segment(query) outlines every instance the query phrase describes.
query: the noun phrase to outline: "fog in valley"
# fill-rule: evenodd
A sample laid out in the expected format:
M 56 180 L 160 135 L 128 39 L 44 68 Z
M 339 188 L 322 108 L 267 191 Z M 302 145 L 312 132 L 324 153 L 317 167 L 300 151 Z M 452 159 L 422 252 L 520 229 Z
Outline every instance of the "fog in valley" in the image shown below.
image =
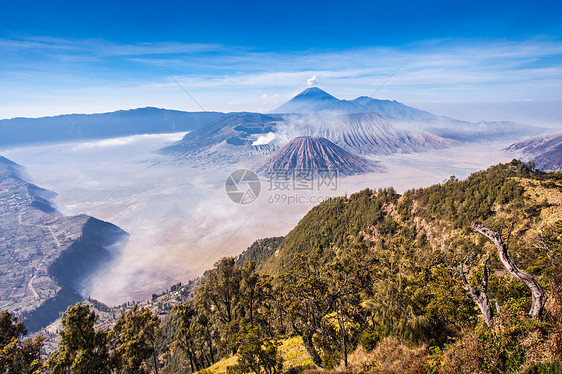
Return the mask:
M 60 211 L 65 215 L 88 214 L 119 226 L 130 234 L 130 239 L 111 266 L 103 269 L 84 285 L 83 294 L 111 304 L 147 298 L 179 281 L 184 282 L 201 274 L 220 258 L 239 254 L 256 239 L 287 234 L 314 205 L 328 197 L 354 193 L 362 189 L 394 186 L 398 192 L 441 182 L 454 175 L 462 179 L 474 171 L 484 169 L 493 164 L 511 160 L 515 156 L 501 151 L 508 143 L 483 143 L 418 153 L 375 157 L 386 169 L 386 173 L 376 173 L 337 179 L 337 188 L 325 187 L 306 192 L 291 189 L 284 192 L 273 190 L 266 177 L 261 177 L 261 192 L 256 201 L 246 205 L 235 204 L 225 193 L 225 180 L 232 171 L 246 167 L 255 170 L 256 164 L 242 164 L 225 166 L 218 168 L 195 168 L 178 164 L 156 151 L 182 138 L 185 133 L 158 135 L 143 135 L 101 140 L 51 145 L 31 146 L 0 150 L 0 154 L 24 166 L 32 181 L 36 184 L 60 194 L 55 201 Z M 298 197 L 299 203 L 291 201 Z

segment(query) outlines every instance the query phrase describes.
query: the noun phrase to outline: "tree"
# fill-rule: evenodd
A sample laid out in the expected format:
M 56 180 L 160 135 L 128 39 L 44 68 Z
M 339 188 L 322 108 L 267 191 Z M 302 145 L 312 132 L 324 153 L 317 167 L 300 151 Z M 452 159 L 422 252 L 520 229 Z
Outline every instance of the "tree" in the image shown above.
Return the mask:
M 222 324 L 227 324 L 235 320 L 235 307 L 239 297 L 239 288 L 241 277 L 241 269 L 235 265 L 234 257 L 226 257 L 215 263 L 214 268 L 205 274 L 205 282 L 200 291 L 199 298 L 210 307 L 214 308 L 214 313 Z
M 260 339 L 257 328 L 247 324 L 238 335 L 239 346 L 238 349 L 238 364 L 240 371 L 246 373 L 251 371 L 257 374 L 265 373 L 266 374 L 274 374 L 281 373 L 283 367 L 282 360 L 277 348 L 278 343 L 270 339 Z
M 373 253 L 372 268 L 373 278 L 372 285 L 363 292 L 363 300 L 362 305 L 370 312 L 371 328 L 379 334 L 379 338 L 387 336 L 396 336 L 408 341 L 418 343 L 424 340 L 428 340 L 434 334 L 432 330 L 435 324 L 434 318 L 428 310 L 431 298 L 431 289 L 428 285 L 429 275 L 429 269 L 433 261 L 423 256 L 429 256 L 429 251 L 423 252 L 415 249 L 415 242 L 403 235 L 397 235 L 379 249 Z
M 322 268 L 323 260 L 321 256 L 321 251 L 318 249 L 306 254 L 299 254 L 293 258 L 291 269 L 278 277 L 281 288 L 280 294 L 283 299 L 283 306 L 295 332 L 302 337 L 305 348 L 316 365 L 323 367 L 319 341 L 315 341 L 315 337 L 325 337 L 325 317 L 331 312 L 327 294 L 328 284 L 326 279 L 322 277 Z
M 425 308 L 428 296 L 426 291 L 423 286 L 423 278 L 419 273 L 410 274 L 399 273 L 393 278 L 377 280 L 373 285 L 373 296 L 363 302 L 363 306 L 372 313 L 372 318 L 381 330 L 381 336 L 393 335 L 412 342 L 417 342 L 425 338 L 431 324 L 429 317 L 425 312 Z
M 115 366 L 110 358 L 109 349 L 109 330 L 96 330 L 94 327 L 97 317 L 87 304 L 78 303 L 74 305 L 69 306 L 62 319 L 63 328 L 60 332 L 61 341 L 58 346 L 58 350 L 52 354 L 48 362 L 50 370 L 55 374 L 64 373 L 89 374 L 93 373 L 100 374 L 110 373 Z
M 243 322 L 253 326 L 259 327 L 270 335 L 272 334 L 271 323 L 273 319 L 274 309 L 271 302 L 274 298 L 271 277 L 266 275 L 260 274 L 256 271 L 256 265 L 255 261 L 249 261 L 244 263 L 242 270 L 240 283 L 239 298 L 237 304 L 237 313 L 243 321 Z
M 327 326 L 325 331 L 335 346 L 339 348 L 344 363 L 344 367 L 348 367 L 348 353 L 354 350 L 361 334 L 366 326 L 366 316 L 367 312 L 361 305 L 361 298 L 360 294 L 362 287 L 371 284 L 370 274 L 365 271 L 365 261 L 368 250 L 364 244 L 355 244 L 351 249 L 338 253 L 336 257 L 325 265 L 323 277 L 328 281 L 328 292 L 327 296 L 330 302 L 331 313 L 323 318 Z
M 477 304 L 481 311 L 485 321 L 489 327 L 492 323 L 492 308 L 491 308 L 487 293 L 488 283 L 488 273 L 487 264 L 489 260 L 490 256 L 489 255 L 482 261 L 483 270 L 480 290 L 478 287 L 470 285 L 466 277 L 463 266 L 461 263 L 459 271 L 461 279 L 465 288 L 468 292 L 467 296 Z
M 509 256 L 507 244 L 501 239 L 501 235 L 497 232 L 491 230 L 473 221 L 472 227 L 475 231 L 485 236 L 493 242 L 497 248 L 499 257 L 506 270 L 525 284 L 530 290 L 532 294 L 532 304 L 528 314 L 533 318 L 538 318 L 547 300 L 547 296 L 540 284 L 530 275 L 518 269 L 518 268 Z
M 115 362 L 119 363 L 120 371 L 129 374 L 142 373 L 146 372 L 145 367 L 152 358 L 155 371 L 158 372 L 158 362 L 157 364 L 155 345 L 159 332 L 160 321 L 156 315 L 151 312 L 148 308 L 139 308 L 136 304 L 133 309 L 121 315 L 118 319 L 112 331 L 113 344 L 116 346 L 113 355 Z
M 246 317 L 250 325 L 254 325 L 254 319 L 255 311 L 261 300 L 261 295 L 258 284 L 260 276 L 255 272 L 256 265 L 255 261 L 249 261 L 244 264 L 242 270 L 240 288 L 241 307 L 247 310 Z
M 360 290 L 372 283 L 365 264 L 368 248 L 363 245 L 355 245 L 348 250 L 338 250 L 331 256 L 327 256 L 319 249 L 295 257 L 289 271 L 279 276 L 279 283 L 282 288 L 280 295 L 283 299 L 284 309 L 294 331 L 302 337 L 305 347 L 316 365 L 327 368 L 335 367 L 343 358 L 343 364 L 347 367 L 347 355 L 356 347 L 362 332 L 366 325 L 367 311 L 361 305 Z
M 213 268 L 204 274 L 204 283 L 201 287 L 196 297 L 195 303 L 197 306 L 197 310 L 205 311 L 208 315 L 211 323 L 214 324 L 220 334 L 219 348 L 229 350 L 233 353 L 237 353 L 234 342 L 234 336 L 238 331 L 242 316 L 239 306 L 240 300 L 240 288 L 242 273 L 242 269 L 236 265 L 234 258 L 230 257 L 226 257 L 216 262 Z
M 179 348 L 185 352 L 190 362 L 191 372 L 195 372 L 206 366 L 203 360 L 203 348 L 201 345 L 201 337 L 204 337 L 201 333 L 200 325 L 198 325 L 198 313 L 191 302 L 186 302 L 186 303 L 175 305 L 174 310 L 177 318 L 174 322 L 178 327 L 178 334 L 175 343 Z M 210 354 L 212 357 L 212 347 L 211 345 Z
M 43 345 L 44 336 L 39 335 L 34 339 L 29 339 L 23 340 L 23 336 L 27 335 L 27 330 L 24 324 L 8 311 L 2 311 L 0 315 L 0 369 L 2 373 L 13 374 L 31 374 L 40 373 L 44 367 L 44 365 L 41 359 L 40 351 Z
M 203 331 L 202 335 L 203 335 L 206 342 L 210 360 L 210 366 L 215 362 L 215 354 L 213 340 L 213 332 L 214 326 L 210 322 L 208 316 L 200 311 L 199 310 L 197 321 L 198 324 Z

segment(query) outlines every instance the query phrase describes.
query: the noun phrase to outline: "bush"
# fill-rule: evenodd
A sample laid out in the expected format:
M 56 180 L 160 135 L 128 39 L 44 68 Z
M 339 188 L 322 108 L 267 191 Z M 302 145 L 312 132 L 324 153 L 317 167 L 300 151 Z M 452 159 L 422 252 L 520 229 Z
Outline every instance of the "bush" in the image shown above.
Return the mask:
M 560 358 L 555 356 L 549 346 L 548 323 L 542 320 L 529 318 L 525 311 L 527 309 L 525 303 L 514 300 L 502 308 L 501 312 L 495 317 L 490 328 L 484 327 L 468 332 L 456 343 L 447 347 L 444 353 L 442 361 L 442 373 L 533 373 L 552 372 L 560 363 Z

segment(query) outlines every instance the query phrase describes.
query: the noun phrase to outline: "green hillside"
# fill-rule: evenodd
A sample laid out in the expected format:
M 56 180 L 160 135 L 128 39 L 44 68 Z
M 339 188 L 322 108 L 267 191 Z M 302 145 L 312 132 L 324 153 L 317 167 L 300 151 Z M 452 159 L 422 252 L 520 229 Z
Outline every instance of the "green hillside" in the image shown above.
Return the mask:
M 461 181 L 453 177 L 444 183 L 398 195 L 392 188 L 376 191 L 368 189 L 347 197 L 335 198 L 313 208 L 285 238 L 275 253 L 260 267 L 263 272 L 277 277 L 288 315 L 294 324 L 304 326 L 300 332 L 306 343 L 308 334 L 313 357 L 315 350 L 323 367 L 341 364 L 346 333 L 350 352 L 360 345 L 370 351 L 392 338 L 411 347 L 435 347 L 441 352 L 447 346 L 452 351 L 473 328 L 482 325 L 482 318 L 475 303 L 468 298 L 458 270 L 459 264 L 464 264 L 465 271 L 473 268 L 469 275 L 470 286 L 478 286 L 482 280 L 482 261 L 489 253 L 492 257 L 486 269 L 491 275 L 486 290 L 491 306 L 497 305 L 496 319 L 502 318 L 504 311 L 524 316 L 529 307 L 531 294 L 525 284 L 506 272 L 491 241 L 471 228 L 471 223 L 475 221 L 499 233 L 509 247 L 510 256 L 520 269 L 529 273 L 546 289 L 556 288 L 561 250 L 560 237 L 562 230 L 562 174 L 544 173 L 534 170 L 533 165 L 515 161 L 478 172 Z M 333 331 L 329 342 L 321 342 L 330 328 L 327 318 L 337 318 L 341 332 Z M 519 351 L 504 347 L 500 354 L 519 355 Z M 513 364 L 499 361 L 496 366 L 500 372 Z M 547 306 L 556 309 L 552 304 L 556 298 L 552 295 Z M 478 364 L 469 370 L 482 369 Z M 542 342 L 552 338 L 545 334 Z M 344 335 L 345 323 L 350 326 Z
M 357 243 L 363 243 L 369 247 L 386 248 L 393 239 L 398 238 L 408 241 L 408 246 L 419 251 L 437 250 L 451 261 L 455 260 L 455 254 L 461 255 L 478 249 L 482 240 L 471 230 L 470 223 L 476 220 L 492 228 L 527 233 L 530 228 L 523 225 L 523 221 L 543 225 L 537 217 L 538 212 L 548 207 L 542 199 L 544 193 L 534 190 L 538 187 L 560 193 L 560 175 L 535 172 L 526 164 L 515 161 L 510 164 L 499 165 L 471 175 L 465 180 L 460 181 L 452 176 L 449 181 L 426 188 L 410 190 L 399 196 L 392 188 L 376 191 L 367 189 L 347 197 L 334 198 L 313 208 L 286 237 L 277 251 L 262 268 L 270 274 L 278 273 L 288 266 L 296 254 L 319 249 L 328 257 L 338 249 L 349 247 Z M 509 245 L 523 246 L 520 235 L 512 235 L 518 242 Z

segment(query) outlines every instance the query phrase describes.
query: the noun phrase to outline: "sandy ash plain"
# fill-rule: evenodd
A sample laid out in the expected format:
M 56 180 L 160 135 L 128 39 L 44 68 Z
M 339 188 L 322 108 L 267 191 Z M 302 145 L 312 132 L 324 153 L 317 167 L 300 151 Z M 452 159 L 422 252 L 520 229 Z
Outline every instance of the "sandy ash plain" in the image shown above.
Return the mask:
M 130 234 L 129 241 L 110 266 L 101 270 L 85 283 L 82 291 L 84 296 L 90 296 L 112 305 L 126 301 L 145 299 L 179 281 L 184 282 L 202 273 L 221 257 L 238 255 L 256 239 L 287 234 L 316 203 L 328 197 L 354 193 L 365 188 L 378 188 L 392 186 L 400 193 L 408 189 L 422 187 L 441 182 L 453 175 L 460 178 L 499 162 L 506 162 L 520 155 L 502 151 L 510 142 L 480 143 L 418 153 L 370 157 L 386 167 L 386 172 L 338 178 L 337 188 L 327 187 L 310 191 L 274 191 L 265 177 L 261 177 L 261 193 L 253 204 L 241 205 L 232 202 L 226 194 L 224 185 L 227 177 L 232 171 L 242 168 L 254 169 L 256 165 L 240 164 L 211 168 L 200 168 L 177 165 L 166 156 L 159 154 L 158 150 L 182 138 L 185 133 L 140 135 L 110 139 L 14 148 L 0 150 L 2 155 L 24 166 L 33 183 L 59 193 L 55 201 L 62 213 L 69 215 L 84 213 L 118 225 Z M 289 199 L 296 197 L 301 201 L 288 204 Z

